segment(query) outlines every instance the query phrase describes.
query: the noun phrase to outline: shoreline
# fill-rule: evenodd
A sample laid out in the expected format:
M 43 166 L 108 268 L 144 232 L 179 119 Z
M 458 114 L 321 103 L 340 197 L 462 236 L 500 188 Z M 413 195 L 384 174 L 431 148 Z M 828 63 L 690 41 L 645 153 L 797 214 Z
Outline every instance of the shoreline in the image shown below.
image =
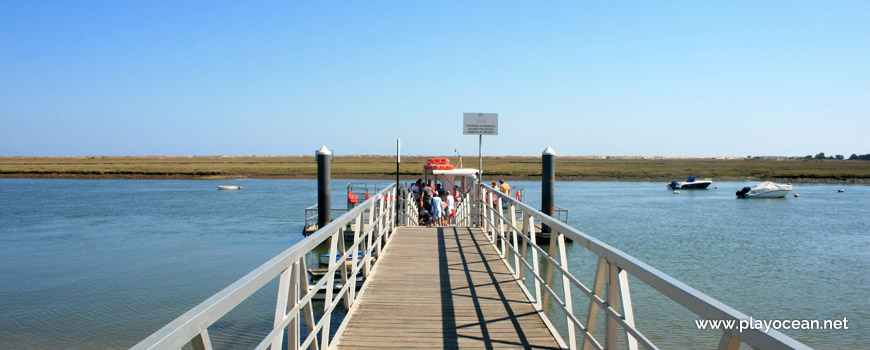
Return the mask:
M 59 179 L 102 180 L 197 180 L 226 181 L 245 179 L 259 179 L 266 180 L 299 179 L 316 180 L 316 176 L 304 175 L 282 176 L 247 176 L 217 175 L 201 176 L 195 175 L 173 174 L 162 175 L 110 174 L 55 173 L 47 174 L 10 174 L 0 174 L 0 178 L 19 179 Z M 782 183 L 809 184 L 870 184 L 870 179 L 816 178 L 780 178 L 776 177 L 768 178 L 742 177 L 719 177 L 711 179 L 715 182 L 753 182 L 770 181 Z M 557 176 L 556 181 L 618 182 L 656 182 L 669 183 L 674 178 L 656 178 L 637 176 L 614 177 L 600 176 Z M 349 180 L 395 180 L 395 175 L 365 174 L 333 174 L 332 179 Z M 503 179 L 507 181 L 539 181 L 541 177 L 521 176 L 500 176 L 492 175 L 492 179 Z M 420 177 L 401 175 L 400 181 L 414 181 Z
M 248 178 L 259 179 L 316 179 L 317 170 L 314 156 L 176 156 L 77 156 L 73 157 L 0 157 L 0 178 L 95 179 L 173 179 L 228 180 Z M 605 181 L 668 182 L 693 176 L 721 181 L 747 182 L 766 181 L 803 183 L 870 184 L 870 161 L 852 160 L 803 160 L 674 158 L 601 157 L 559 157 L 556 161 L 556 180 L 561 181 Z M 362 179 L 395 180 L 396 165 L 394 156 L 336 156 L 332 164 L 332 177 L 336 179 Z M 501 179 L 509 181 L 539 181 L 541 174 L 540 157 L 499 156 L 483 158 L 484 180 Z M 400 178 L 404 181 L 413 181 L 422 176 L 422 168 L 429 156 L 403 156 L 400 168 Z M 455 157 L 436 157 L 449 159 L 451 164 L 459 164 L 459 159 Z M 468 160 L 469 167 L 477 167 L 477 158 Z

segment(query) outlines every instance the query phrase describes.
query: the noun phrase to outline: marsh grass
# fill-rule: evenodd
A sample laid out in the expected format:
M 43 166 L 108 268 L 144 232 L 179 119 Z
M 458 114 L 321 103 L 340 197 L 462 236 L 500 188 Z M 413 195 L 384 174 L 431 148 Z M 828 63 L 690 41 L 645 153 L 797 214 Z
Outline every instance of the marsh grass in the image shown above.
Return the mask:
M 0 177 L 154 178 L 315 178 L 317 169 L 313 156 L 261 156 L 231 157 L 225 156 L 167 157 L 155 156 L 133 157 L 93 156 L 77 157 L 0 157 Z M 796 182 L 841 182 L 870 183 L 870 161 L 828 160 L 692 159 L 675 158 L 667 159 L 654 159 L 570 157 L 557 157 L 556 169 L 558 178 L 568 180 L 681 180 L 689 176 L 719 180 L 761 180 L 766 179 Z M 332 165 L 333 178 L 360 178 L 393 179 L 395 175 L 395 156 L 336 156 Z M 510 179 L 538 179 L 541 174 L 540 157 L 484 157 L 484 176 L 495 176 Z M 400 171 L 402 178 L 409 179 L 419 177 L 427 158 L 423 156 L 403 156 Z M 466 157 L 464 167 L 477 167 L 477 158 Z M 458 165 L 457 157 L 448 157 L 453 165 Z

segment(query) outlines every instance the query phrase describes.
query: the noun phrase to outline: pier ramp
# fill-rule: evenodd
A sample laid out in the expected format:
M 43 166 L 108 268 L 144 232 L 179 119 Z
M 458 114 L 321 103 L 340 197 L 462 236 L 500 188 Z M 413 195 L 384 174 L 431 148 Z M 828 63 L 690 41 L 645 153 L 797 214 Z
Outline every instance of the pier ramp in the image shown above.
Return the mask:
M 481 229 L 464 227 L 401 227 L 397 231 L 364 293 L 360 298 L 337 345 L 339 349 L 376 348 L 442 348 L 446 349 L 467 348 L 516 348 L 561 349 L 532 303 L 522 291 Z
M 496 349 L 502 348 L 567 349 L 659 349 L 635 324 L 662 322 L 655 319 L 635 319 L 633 302 L 628 282 L 641 283 L 702 319 L 738 322 L 749 316 L 697 290 L 651 266 L 493 188 L 475 181 L 461 197 L 454 227 L 418 227 L 416 201 L 403 189 L 393 184 L 327 224 L 136 344 L 132 349 L 179 349 L 190 344 L 196 350 L 214 349 L 209 331 L 221 318 L 267 286 L 277 286 L 273 315 L 264 315 L 256 327 L 239 327 L 239 332 L 254 333 L 263 339 L 253 349 L 447 348 Z M 738 349 L 811 349 L 776 330 L 751 329 L 740 331 L 710 329 L 697 348 Z M 589 285 L 573 274 L 578 266 L 570 266 L 566 244 L 569 240 L 595 257 L 589 268 L 595 276 L 584 276 Z M 325 246 L 327 266 L 317 281 L 309 280 L 309 264 L 318 264 Z M 550 232 L 548 242 L 539 241 L 538 226 Z M 224 338 L 228 329 L 219 329 Z

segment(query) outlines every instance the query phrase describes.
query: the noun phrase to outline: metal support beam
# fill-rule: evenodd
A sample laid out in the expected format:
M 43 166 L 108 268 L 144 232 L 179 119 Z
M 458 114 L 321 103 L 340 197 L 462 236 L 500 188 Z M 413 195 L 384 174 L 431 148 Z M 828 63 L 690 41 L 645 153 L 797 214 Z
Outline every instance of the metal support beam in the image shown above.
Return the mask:
M 542 153 L 542 211 L 543 213 L 552 217 L 554 215 L 555 201 L 555 191 L 554 187 L 555 181 L 555 153 L 552 148 L 548 146 Z M 548 233 L 551 231 L 548 226 L 544 225 L 542 229 L 542 233 Z
M 332 151 L 328 150 L 324 145 L 322 148 L 316 152 L 317 165 L 318 171 L 317 175 L 318 191 L 318 229 L 325 227 L 331 220 L 331 193 L 330 189 L 331 173 L 331 165 Z

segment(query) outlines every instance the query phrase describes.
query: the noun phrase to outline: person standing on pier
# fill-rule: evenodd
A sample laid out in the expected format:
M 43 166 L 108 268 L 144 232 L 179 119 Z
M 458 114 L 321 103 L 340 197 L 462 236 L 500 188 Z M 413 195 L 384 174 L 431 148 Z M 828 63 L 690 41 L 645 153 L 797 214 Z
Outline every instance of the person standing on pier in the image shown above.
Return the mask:
M 491 186 L 493 188 L 497 190 L 500 188 L 497 185 L 496 181 L 492 181 Z M 492 199 L 492 204 L 495 205 L 497 204 L 497 200 L 494 195 L 491 195 Z
M 452 193 L 451 194 L 448 190 L 446 198 L 446 206 L 447 212 L 446 210 L 447 219 L 446 226 L 454 226 L 455 224 L 454 219 L 455 221 L 455 199 Z
M 420 187 L 422 183 L 422 179 L 418 179 L 411 187 L 411 191 L 413 194 L 415 200 L 418 200 L 420 193 Z
M 431 180 L 428 180 L 427 184 L 423 186 L 423 187 L 422 191 L 426 198 L 426 200 L 431 199 L 434 195 L 434 186 L 432 186 Z
M 500 186 L 499 185 L 499 190 L 503 193 L 509 196 L 510 196 L 510 186 L 503 180 L 499 180 Z
M 442 199 L 438 196 L 433 196 L 430 203 L 431 209 L 431 214 L 434 221 L 436 225 L 440 225 L 442 219 L 443 221 L 442 214 Z

